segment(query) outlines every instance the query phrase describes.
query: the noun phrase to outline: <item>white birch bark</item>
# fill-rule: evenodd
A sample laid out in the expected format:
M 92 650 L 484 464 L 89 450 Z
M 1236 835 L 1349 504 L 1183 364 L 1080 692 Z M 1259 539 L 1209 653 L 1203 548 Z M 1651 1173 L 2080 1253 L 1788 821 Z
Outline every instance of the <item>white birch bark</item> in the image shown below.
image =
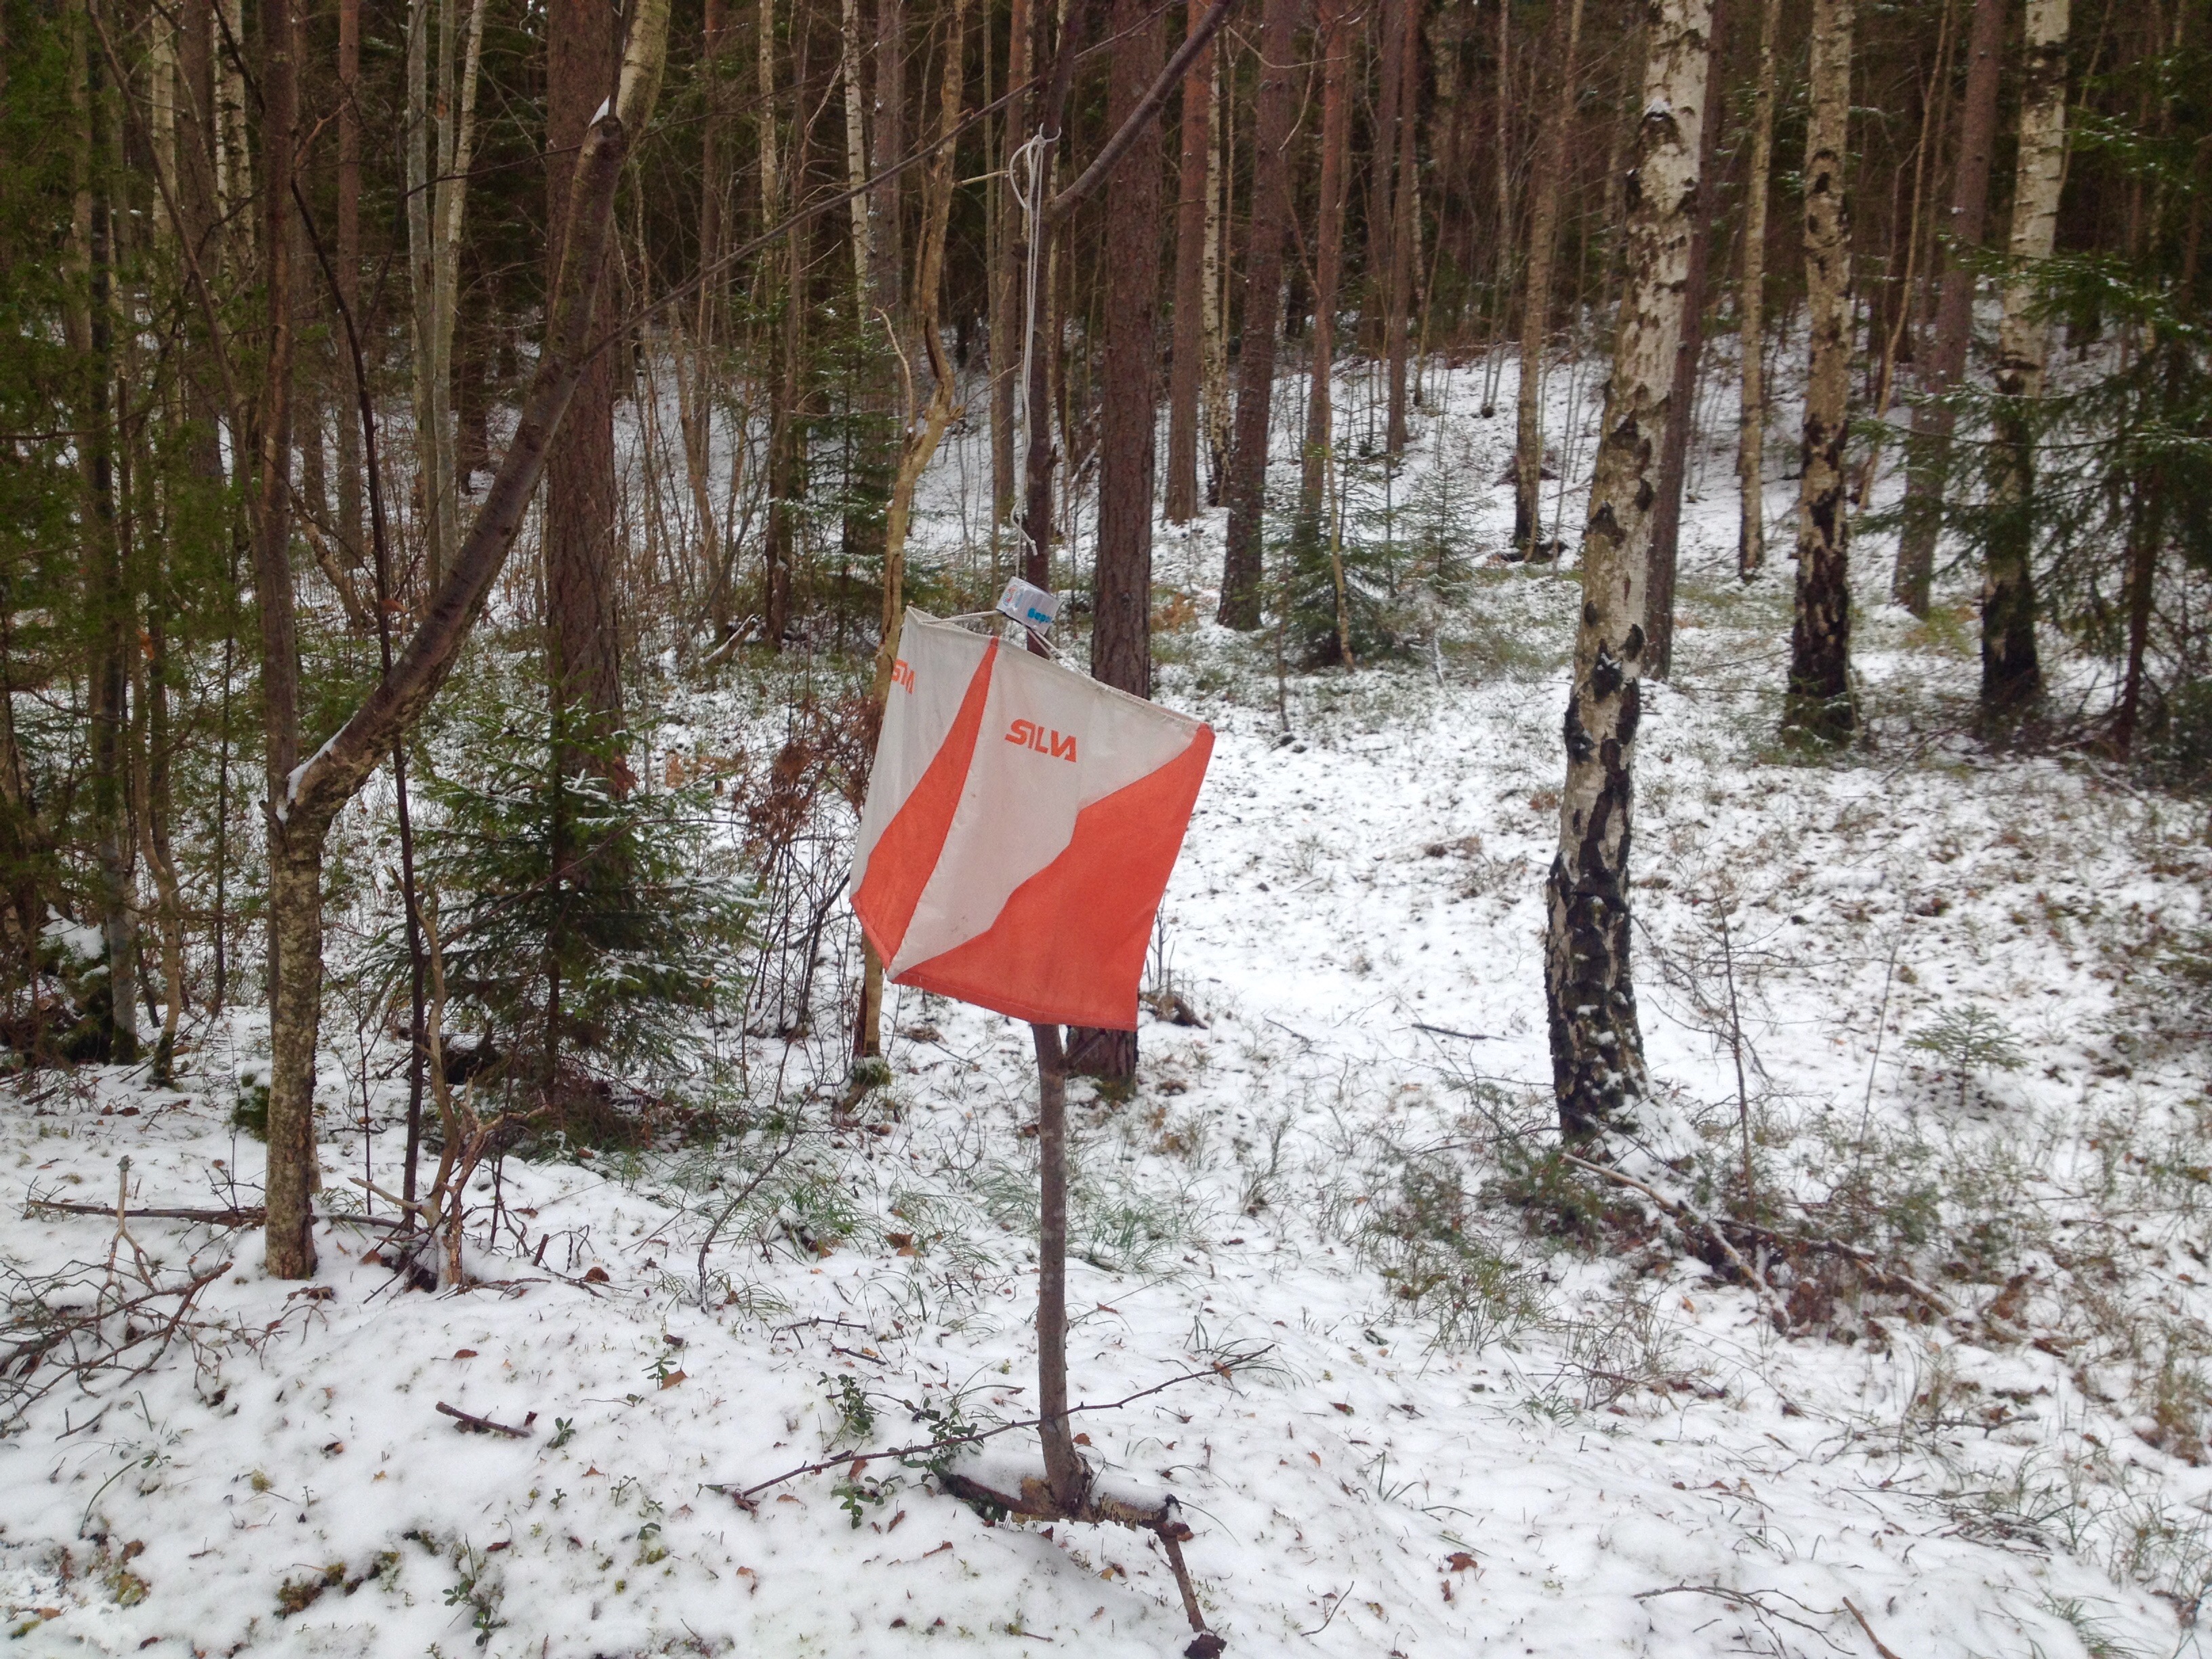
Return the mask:
M 1547 879 L 1547 994 L 1554 1081 L 1563 1132 L 1578 1139 L 1630 1121 L 1648 1086 L 1630 965 L 1628 905 L 1634 745 L 1638 730 L 1659 452 L 1673 386 L 1698 188 L 1699 145 L 1711 58 L 1711 0 L 1650 0 L 1644 103 L 1625 239 L 1626 279 L 1582 551 L 1583 604 L 1565 726 L 1566 763 L 1557 854 Z
M 854 192 L 848 204 L 857 293 L 866 292 L 872 253 L 868 198 L 860 190 L 868 175 L 864 122 L 864 101 L 860 68 L 861 53 L 858 0 L 842 0 L 842 74 L 843 78 L 848 186 Z
M 1777 53 L 1781 0 L 1763 0 L 1759 63 L 1746 190 L 1743 266 L 1739 300 L 1739 331 L 1741 372 L 1739 407 L 1738 476 L 1740 493 L 1739 576 L 1749 580 L 1765 564 L 1765 532 L 1763 487 L 1765 400 L 1763 354 L 1765 259 L 1777 84 Z

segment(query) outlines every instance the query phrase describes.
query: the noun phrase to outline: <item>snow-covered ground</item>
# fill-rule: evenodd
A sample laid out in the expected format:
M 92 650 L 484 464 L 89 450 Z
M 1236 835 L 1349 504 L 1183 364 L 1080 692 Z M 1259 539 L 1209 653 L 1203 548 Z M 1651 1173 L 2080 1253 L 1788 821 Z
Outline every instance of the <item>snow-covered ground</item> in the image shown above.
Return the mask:
M 1975 672 L 1967 635 L 1882 609 L 1887 549 L 1861 542 L 1857 665 L 1876 743 L 1827 764 L 1794 760 L 1773 743 L 1788 625 L 1787 483 L 1770 498 L 1778 578 L 1733 581 L 1734 494 L 1719 451 L 1689 512 L 1676 676 L 1646 702 L 1636 852 L 1642 1018 L 1680 1197 L 1711 1213 L 1741 1200 L 1743 1159 L 1777 1227 L 1863 1243 L 1948 1310 L 1784 1251 L 1766 1264 L 1805 1326 L 1791 1337 L 1632 1194 L 1575 1186 L 1548 1160 L 1541 883 L 1553 847 L 1572 575 L 1485 564 L 1417 652 L 1352 673 L 1276 676 L 1273 644 L 1210 626 L 1221 524 L 1162 533 L 1161 698 L 1213 721 L 1219 747 L 1162 915 L 1152 974 L 1205 1024 L 1146 1020 L 1139 1087 L 1124 1103 L 1077 1087 L 1073 1389 L 1102 1403 L 1196 1375 L 1078 1424 L 1103 1468 L 1183 1500 L 1206 1615 L 1240 1655 L 1656 1654 L 2154 1655 L 2188 1650 L 2209 1574 L 2212 1120 L 2203 1046 L 2160 1036 L 2159 945 L 2208 922 L 2203 808 L 2146 794 L 2071 758 L 1992 757 L 1959 733 Z M 889 1009 L 890 1087 L 838 1119 L 836 1030 L 755 1044 L 754 1089 L 801 1109 L 806 1138 L 759 1186 L 760 1133 L 714 1149 L 506 1163 L 465 1291 L 406 1291 L 374 1255 L 378 1230 L 330 1227 L 315 1291 L 264 1277 L 256 1234 L 151 1220 L 132 1229 L 165 1276 L 231 1263 L 198 1297 L 202 1334 L 143 1374 L 49 1394 L 0 1445 L 0 1597 L 21 1653 L 641 1654 L 1176 1653 L 1189 1638 L 1166 1565 L 1139 1534 L 988 1522 L 894 1461 L 851 1467 L 843 1455 L 930 1439 L 949 1413 L 979 1425 L 1030 1411 L 1034 1085 L 1025 1034 L 1009 1020 L 904 992 Z M 262 1152 L 228 1118 L 265 1030 L 246 1012 L 198 1034 L 175 1092 L 91 1070 L 0 1094 L 0 1259 L 26 1274 L 108 1259 L 112 1223 L 23 1201 L 112 1202 L 123 1158 L 137 1206 L 251 1201 Z M 1477 559 L 1504 542 L 1510 414 L 1480 418 L 1479 367 L 1443 380 L 1414 461 L 1458 481 L 1456 534 Z M 368 1079 L 328 1022 L 326 1199 L 356 1207 L 357 1173 L 397 1186 L 398 1081 Z M 781 683 L 750 668 L 721 685 L 670 690 L 664 742 L 726 755 L 756 741 Z M 1553 399 L 1575 513 L 1597 409 L 1589 380 Z M 1969 1076 L 1924 1044 L 1975 1011 L 2001 1038 Z M 836 1455 L 838 1466 L 734 1501 L 722 1493 Z M 528 1432 L 465 1434 L 440 1402 Z M 975 446 L 952 450 L 933 487 L 948 495 Z

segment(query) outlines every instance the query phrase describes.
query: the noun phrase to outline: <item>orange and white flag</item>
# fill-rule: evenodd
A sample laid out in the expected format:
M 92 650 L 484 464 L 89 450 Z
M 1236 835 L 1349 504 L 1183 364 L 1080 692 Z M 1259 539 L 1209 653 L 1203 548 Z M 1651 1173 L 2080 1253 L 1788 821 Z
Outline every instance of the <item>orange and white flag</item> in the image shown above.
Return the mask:
M 964 1000 L 1030 1022 L 1134 1030 L 1139 986 L 1152 928 L 1212 751 L 1211 727 L 1000 641 L 908 610 L 860 825 L 850 891 L 856 913 L 892 981 Z

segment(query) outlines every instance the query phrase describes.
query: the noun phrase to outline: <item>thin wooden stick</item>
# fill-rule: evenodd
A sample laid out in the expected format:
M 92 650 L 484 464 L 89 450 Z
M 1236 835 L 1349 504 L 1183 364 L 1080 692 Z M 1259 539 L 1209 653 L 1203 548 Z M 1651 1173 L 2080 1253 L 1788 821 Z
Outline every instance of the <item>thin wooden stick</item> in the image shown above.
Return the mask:
M 1864 1615 L 1849 1597 L 1844 1597 L 1842 1604 L 1861 1627 L 1881 1659 L 1899 1659 L 1898 1656 L 1880 1639 Z
M 439 1401 L 434 1408 L 440 1413 L 456 1419 L 463 1429 L 478 1432 L 492 1432 L 512 1438 L 522 1439 L 532 1437 L 528 1428 L 512 1426 L 462 1411 L 446 1402 Z

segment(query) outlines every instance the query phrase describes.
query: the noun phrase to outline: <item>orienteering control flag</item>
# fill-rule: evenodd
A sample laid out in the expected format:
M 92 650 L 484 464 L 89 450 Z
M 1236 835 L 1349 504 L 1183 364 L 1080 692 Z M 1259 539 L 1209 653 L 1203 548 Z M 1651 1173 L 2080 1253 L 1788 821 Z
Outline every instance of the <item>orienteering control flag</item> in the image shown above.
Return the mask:
M 891 981 L 970 1002 L 1026 1021 L 1134 1030 L 1139 984 L 1154 918 L 1178 853 L 1213 744 L 1211 727 L 1005 643 L 908 610 L 860 827 L 850 890 L 855 909 Z

